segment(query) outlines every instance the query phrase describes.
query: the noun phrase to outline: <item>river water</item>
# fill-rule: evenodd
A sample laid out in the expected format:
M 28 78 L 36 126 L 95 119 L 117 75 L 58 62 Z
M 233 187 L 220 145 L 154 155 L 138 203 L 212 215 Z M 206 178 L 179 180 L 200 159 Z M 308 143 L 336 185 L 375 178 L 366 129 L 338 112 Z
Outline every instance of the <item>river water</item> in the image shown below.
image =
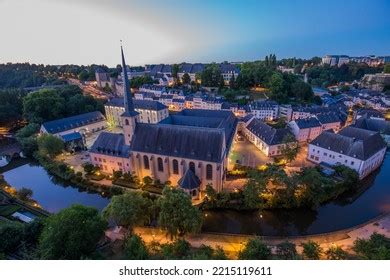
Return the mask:
M 204 218 L 203 232 L 209 232 L 282 236 L 288 236 L 323 233 L 350 227 L 363 223 L 377 216 L 386 211 L 390 211 L 390 154 L 387 155 L 380 169 L 362 182 L 357 192 L 345 195 L 336 201 L 321 206 L 315 211 L 305 209 L 291 210 L 254 211 L 248 212 L 226 210 L 220 211 L 207 211 L 203 212 Z M 109 203 L 109 199 L 101 197 L 98 193 L 84 192 L 68 184 L 56 180 L 51 176 L 40 166 L 30 163 L 8 171 L 3 174 L 8 183 L 18 189 L 25 187 L 33 189 L 33 198 L 39 202 L 43 208 L 54 213 L 73 204 L 81 204 L 94 207 L 101 210 Z

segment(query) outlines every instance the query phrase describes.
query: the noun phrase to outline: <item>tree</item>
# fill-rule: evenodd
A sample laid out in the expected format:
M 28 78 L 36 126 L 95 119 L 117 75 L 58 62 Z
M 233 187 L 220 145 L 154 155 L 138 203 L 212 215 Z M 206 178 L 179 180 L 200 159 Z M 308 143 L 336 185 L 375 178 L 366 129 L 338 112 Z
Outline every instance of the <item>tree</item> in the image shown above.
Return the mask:
M 384 69 L 384 73 L 390 73 L 390 63 L 386 63 L 388 64 L 385 64 Z
M 348 255 L 346 251 L 345 251 L 339 246 L 330 246 L 325 252 L 327 259 L 332 260 L 343 260 L 347 259 Z
M 65 108 L 65 99 L 59 95 L 57 91 L 52 89 L 44 89 L 31 93 L 23 98 L 23 112 L 26 118 L 31 122 L 41 123 L 45 121 L 62 118 L 64 116 Z
M 323 251 L 319 244 L 313 241 L 309 241 L 305 243 L 301 243 L 301 245 L 303 248 L 303 255 L 308 259 L 316 260 L 320 259 L 321 255 Z
M 285 82 L 281 73 L 275 72 L 270 78 L 268 84 L 268 85 L 270 92 L 270 98 L 275 100 L 281 102 L 285 101 L 287 96 L 286 93 L 285 86 Z
M 0 223 L 0 253 L 12 253 L 17 247 L 20 244 L 24 237 L 24 233 L 23 232 L 24 228 L 22 224 L 17 222 L 7 222 L 3 223 Z
M 192 203 L 190 196 L 185 193 L 179 188 L 173 188 L 165 187 L 162 194 L 158 201 L 160 207 L 160 211 L 158 219 L 158 222 L 161 227 L 167 231 L 171 238 L 181 237 L 188 233 L 194 233 L 200 231 L 202 224 L 202 218 L 201 213 Z
M 91 174 L 96 171 L 96 167 L 93 164 L 89 163 L 84 163 L 83 165 L 83 169 L 86 174 Z
M 184 73 L 183 77 L 182 75 L 182 80 L 183 84 L 187 85 L 190 84 L 191 80 L 191 79 L 188 73 Z
M 298 257 L 298 255 L 295 244 L 287 241 L 283 241 L 285 242 L 279 243 L 276 247 L 276 254 L 279 259 L 287 260 L 291 260 L 299 258 Z
M 298 143 L 295 138 L 292 134 L 287 134 L 282 141 L 282 144 L 281 153 L 287 161 L 289 163 L 294 160 L 297 156 L 299 152 L 299 147 Z
M 255 239 L 250 239 L 246 245 L 245 245 L 244 249 L 239 252 L 238 258 L 241 260 L 268 260 L 272 258 L 272 254 L 271 250 L 263 241 L 258 238 L 253 238 Z
M 130 235 L 134 226 L 138 225 L 142 225 L 146 222 L 150 220 L 151 212 L 151 201 L 143 196 L 138 192 L 127 192 L 123 194 L 118 196 L 114 196 L 109 204 L 103 211 L 103 216 L 107 220 L 112 219 L 117 225 L 125 227 Z
M 22 118 L 23 107 L 22 100 L 26 93 L 22 90 L 10 89 L 5 90 L 0 90 L 0 123 L 7 122 L 20 119 Z M 0 82 L 0 89 L 1 87 L 1 81 Z M 1 75 L 0 78 L 1 79 Z
M 312 88 L 310 85 L 298 79 L 296 81 L 291 84 L 291 94 L 296 98 L 301 101 L 309 102 L 310 101 L 313 99 L 314 95 Z
M 242 193 L 243 195 L 243 202 L 246 209 L 257 209 L 261 203 L 260 194 L 262 189 L 258 186 L 254 184 L 250 184 L 250 183 L 246 185 Z
M 212 63 L 214 64 L 207 65 L 204 70 L 201 74 L 201 82 L 203 86 L 208 87 L 220 87 L 221 85 L 221 79 L 223 80 L 219 66 L 218 64 Z
M 145 260 L 149 259 L 149 254 L 146 246 L 144 242 L 139 235 L 131 235 L 133 236 L 127 238 L 124 243 L 124 255 L 125 259 L 132 260 Z
M 375 260 L 386 260 L 390 259 L 390 239 L 383 235 L 377 233 L 373 233 L 368 240 L 358 238 L 358 239 L 354 241 L 353 249 L 358 255 L 360 257 L 364 259 Z
M 104 231 L 108 224 L 102 219 L 96 209 L 79 205 L 74 205 L 69 208 L 63 210 L 47 218 L 44 223 L 44 227 L 40 238 L 39 249 L 42 259 L 79 259 L 88 257 L 94 252 L 99 241 L 104 235 Z
M 162 254 L 165 259 L 188 259 L 190 255 L 191 251 L 191 249 L 190 245 L 186 240 L 182 239 L 178 239 L 172 243 L 164 244 L 161 247 Z
M 26 201 L 30 200 L 33 194 L 33 191 L 31 189 L 25 188 L 21 188 L 21 189 L 17 191 L 17 196 L 20 200 L 25 201 Z
M 60 138 L 50 134 L 44 134 L 37 138 L 37 140 L 39 153 L 44 156 L 47 156 L 54 157 L 60 154 L 64 149 L 64 143 Z
M 28 157 L 32 157 L 34 153 L 34 152 L 38 150 L 38 146 L 37 139 L 35 136 L 29 136 L 31 137 L 21 138 L 17 138 L 18 141 L 21 146 L 22 151 L 25 156 Z
M 17 131 L 17 132 L 15 135 L 17 139 L 23 138 L 27 138 L 32 136 L 38 132 L 40 127 L 40 125 L 35 123 L 29 123 L 29 124 Z

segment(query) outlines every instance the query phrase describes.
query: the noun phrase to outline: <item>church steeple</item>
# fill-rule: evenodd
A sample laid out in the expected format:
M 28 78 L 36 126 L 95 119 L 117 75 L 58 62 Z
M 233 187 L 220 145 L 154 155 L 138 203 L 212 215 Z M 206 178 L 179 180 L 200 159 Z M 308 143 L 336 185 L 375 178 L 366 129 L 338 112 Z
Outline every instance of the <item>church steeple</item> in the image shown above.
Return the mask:
M 125 112 L 121 115 L 122 121 L 123 131 L 125 139 L 126 144 L 129 145 L 131 144 L 134 133 L 139 116 L 138 117 L 139 113 L 135 111 L 133 102 L 129 86 L 129 80 L 127 74 L 127 67 L 125 61 L 122 44 L 121 47 L 122 65 L 122 69 L 124 88 L 124 102 Z
M 130 89 L 129 85 L 129 81 L 127 73 L 127 68 L 124 56 L 122 44 L 121 46 L 121 50 L 122 66 L 122 70 L 124 89 L 124 99 L 125 113 L 127 113 L 129 115 L 133 115 L 135 111 Z

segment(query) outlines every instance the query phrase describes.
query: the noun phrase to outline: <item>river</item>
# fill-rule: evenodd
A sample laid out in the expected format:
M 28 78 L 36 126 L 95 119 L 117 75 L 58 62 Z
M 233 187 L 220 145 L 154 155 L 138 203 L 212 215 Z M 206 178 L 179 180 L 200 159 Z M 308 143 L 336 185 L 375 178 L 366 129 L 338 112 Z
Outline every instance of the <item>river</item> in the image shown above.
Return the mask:
M 280 236 L 286 236 L 314 234 L 339 230 L 363 223 L 377 216 L 386 211 L 390 211 L 390 178 L 388 174 L 390 170 L 390 153 L 388 153 L 381 168 L 364 180 L 357 191 L 346 195 L 333 202 L 322 205 L 315 211 L 305 209 L 291 210 L 254 211 L 248 212 L 224 210 L 220 211 L 207 211 L 203 212 L 204 218 L 203 232 L 210 232 L 257 235 Z M 95 207 L 101 211 L 109 203 L 109 199 L 101 197 L 99 194 L 84 192 L 72 186 L 56 180 L 51 176 L 40 166 L 29 163 L 4 172 L 5 180 L 17 189 L 25 187 L 33 189 L 33 198 L 39 202 L 44 209 L 54 213 L 73 204 L 81 204 Z

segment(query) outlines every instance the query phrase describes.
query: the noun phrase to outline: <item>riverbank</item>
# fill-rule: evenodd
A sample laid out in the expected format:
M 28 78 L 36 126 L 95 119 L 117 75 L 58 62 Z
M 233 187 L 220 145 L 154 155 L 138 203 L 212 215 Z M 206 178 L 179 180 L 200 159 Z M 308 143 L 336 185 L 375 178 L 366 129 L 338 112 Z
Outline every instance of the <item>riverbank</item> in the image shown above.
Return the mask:
M 302 236 L 286 237 L 260 236 L 268 245 L 273 246 L 287 240 L 293 243 L 297 246 L 298 253 L 302 253 L 301 243 L 311 240 L 316 242 L 325 250 L 332 246 L 339 246 L 353 256 L 352 245 L 357 238 L 364 239 L 368 239 L 372 234 L 376 232 L 390 238 L 390 213 L 385 213 L 363 224 L 350 228 L 333 232 L 321 234 Z M 187 236 L 186 239 L 193 247 L 197 248 L 204 244 L 215 248 L 219 246 L 233 259 L 237 258 L 237 254 L 244 246 L 247 241 L 255 236 L 246 235 L 220 234 L 203 233 Z M 157 228 L 136 227 L 135 233 L 141 236 L 145 242 L 149 244 L 153 242 L 166 243 L 171 242 L 164 232 Z M 111 233 L 107 233 L 109 237 L 113 237 Z M 116 235 L 116 238 L 121 237 Z

